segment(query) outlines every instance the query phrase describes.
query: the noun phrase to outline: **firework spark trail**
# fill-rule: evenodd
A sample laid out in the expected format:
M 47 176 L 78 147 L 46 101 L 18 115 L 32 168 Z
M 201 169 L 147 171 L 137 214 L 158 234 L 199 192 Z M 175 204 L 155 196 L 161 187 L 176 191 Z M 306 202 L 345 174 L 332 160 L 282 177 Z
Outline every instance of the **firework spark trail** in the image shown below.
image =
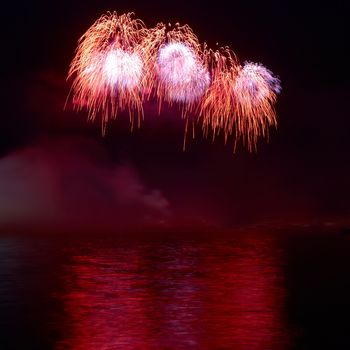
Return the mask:
M 157 96 L 156 95 L 157 86 L 158 78 L 157 73 L 155 68 L 156 66 L 157 57 L 159 50 L 161 46 L 164 42 L 166 37 L 166 26 L 162 23 L 158 23 L 156 27 L 149 29 L 141 44 L 145 59 L 145 68 L 144 81 L 143 88 L 144 86 L 143 96 L 146 101 L 153 95 Z
M 100 111 L 102 118 L 102 130 L 104 134 L 108 118 L 116 118 L 119 111 L 128 110 L 132 128 L 135 114 L 138 118 L 138 126 L 143 116 L 143 102 L 154 96 L 158 99 L 159 113 L 163 101 L 180 104 L 181 115 L 186 121 L 184 140 L 184 148 L 190 116 L 193 124 L 193 138 L 196 121 L 202 124 L 203 135 L 207 138 L 211 131 L 213 139 L 220 133 L 224 133 L 225 143 L 233 135 L 235 148 L 240 139 L 251 151 L 255 150 L 259 137 L 268 137 L 269 127 L 277 125 L 274 107 L 277 95 L 281 89 L 279 80 L 264 65 L 248 62 L 241 66 L 232 50 L 227 47 L 214 51 L 201 44 L 189 25 L 180 26 L 178 22 L 172 30 L 162 23 L 149 30 L 141 20 L 133 19 L 133 13 L 119 15 L 115 12 L 103 16 L 95 22 L 79 40 L 75 56 L 70 67 L 68 78 L 73 77 L 72 92 L 74 106 L 78 110 L 87 107 L 89 119 L 94 120 Z
M 199 115 L 204 119 L 202 123 L 203 135 L 208 136 L 210 128 L 212 131 L 213 140 L 215 139 L 216 135 L 223 131 L 225 136 L 225 140 L 227 140 L 228 136 L 232 133 L 233 123 L 234 98 L 233 89 L 235 79 L 237 72 L 238 62 L 233 52 L 228 48 L 221 48 L 221 49 L 214 51 L 210 49 L 205 51 L 205 56 L 212 73 L 212 82 L 206 92 L 204 97 L 201 102 Z

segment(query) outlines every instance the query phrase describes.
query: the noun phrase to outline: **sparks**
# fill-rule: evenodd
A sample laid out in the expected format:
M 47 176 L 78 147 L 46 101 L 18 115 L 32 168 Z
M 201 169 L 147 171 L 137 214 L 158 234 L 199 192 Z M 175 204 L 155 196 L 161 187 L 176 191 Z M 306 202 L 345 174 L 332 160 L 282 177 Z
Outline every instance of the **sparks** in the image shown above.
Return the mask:
M 247 62 L 239 70 L 233 88 L 235 103 L 235 113 L 237 121 L 239 136 L 245 138 L 250 148 L 255 147 L 259 136 L 268 137 L 269 126 L 277 126 L 276 115 L 274 105 L 278 94 L 281 90 L 280 82 L 278 78 L 273 75 L 272 72 L 260 64 Z
M 103 134 L 108 118 L 116 118 L 118 111 L 128 110 L 132 126 L 134 121 L 134 114 L 137 114 L 139 122 L 143 114 L 142 98 L 144 66 L 144 56 L 141 45 L 143 38 L 147 36 L 147 30 L 142 21 L 132 18 L 133 14 L 125 14 L 118 16 L 115 12 L 103 16 L 94 23 L 80 39 L 75 56 L 71 64 L 68 77 L 74 77 L 72 88 L 73 104 L 78 111 L 86 106 L 90 119 L 94 120 L 98 112 L 101 112 L 102 118 Z
M 159 83 L 163 86 L 166 97 L 171 101 L 192 103 L 200 99 L 210 84 L 210 80 L 209 73 L 199 61 L 194 52 L 189 47 L 182 43 L 171 43 L 162 47 L 159 52 L 157 63 L 159 78 Z
M 160 112 L 163 101 L 180 104 L 182 117 L 186 120 L 184 143 L 190 116 L 193 123 L 193 138 L 195 123 L 201 123 L 203 134 L 206 138 L 211 132 L 213 139 L 220 133 L 224 133 L 225 143 L 232 135 L 235 147 L 240 139 L 250 151 L 255 150 L 258 140 L 262 137 L 268 137 L 269 127 L 277 125 L 276 115 L 274 107 L 278 94 L 281 90 L 280 80 L 269 70 L 261 64 L 246 62 L 242 67 L 233 51 L 227 47 L 213 51 L 205 45 L 201 45 L 197 37 L 188 25 L 181 26 L 177 23 L 173 29 L 159 22 L 154 28 L 148 29 L 140 19 L 133 19 L 133 13 L 118 15 L 114 12 L 103 16 L 94 23 L 79 40 L 75 56 L 71 64 L 68 77 L 73 79 L 72 89 L 73 105 L 78 110 L 86 108 L 90 119 L 94 120 L 99 112 L 101 116 L 103 134 L 109 118 L 116 118 L 119 111 L 128 111 L 132 128 L 136 114 L 139 126 L 143 115 L 143 103 L 153 96 L 157 98 Z
M 110 51 L 106 56 L 104 66 L 104 72 L 106 75 L 105 79 L 112 89 L 119 91 L 124 89 L 131 90 L 137 87 L 140 83 L 142 73 L 143 65 L 141 60 L 139 56 L 135 53 L 129 53 L 118 48 Z

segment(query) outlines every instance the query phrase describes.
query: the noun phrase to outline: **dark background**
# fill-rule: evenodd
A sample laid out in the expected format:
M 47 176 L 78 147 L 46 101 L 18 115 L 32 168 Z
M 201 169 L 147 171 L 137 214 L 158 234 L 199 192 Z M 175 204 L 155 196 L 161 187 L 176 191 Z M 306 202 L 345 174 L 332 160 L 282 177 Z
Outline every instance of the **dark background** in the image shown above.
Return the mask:
M 95 275 L 86 275 L 86 268 L 98 267 L 96 278 L 114 276 L 115 271 L 125 275 L 134 270 L 133 281 L 145 281 L 151 293 L 149 305 L 158 305 L 162 291 L 168 293 L 170 307 L 175 287 L 191 279 L 212 283 L 212 291 L 219 292 L 228 288 L 228 301 L 240 304 L 242 314 L 225 305 L 222 297 L 212 297 L 206 285 L 203 291 L 204 300 L 213 300 L 211 316 L 224 329 L 236 324 L 224 321 L 232 318 L 253 320 L 251 326 L 256 327 L 256 320 L 266 319 L 259 304 L 248 307 L 252 292 L 266 291 L 258 282 L 267 275 L 279 276 L 268 264 L 275 254 L 282 257 L 275 262 L 282 277 L 286 300 L 279 311 L 284 320 L 280 325 L 291 339 L 291 349 L 349 349 L 349 237 L 345 235 L 322 235 L 322 230 L 312 228 L 305 236 L 300 225 L 349 225 L 350 210 L 349 113 L 349 61 L 345 51 L 348 45 L 347 18 L 350 11 L 345 1 L 334 1 L 323 4 L 317 1 L 214 1 L 128 2 L 113 1 L 7 2 L 2 5 L 2 101 L 0 132 L 0 234 L 5 233 L 0 246 L 2 261 L 0 265 L 1 346 L 5 349 L 47 349 L 71 327 L 53 318 L 56 313 L 65 316 L 61 296 L 76 291 L 69 282 L 65 288 L 65 274 L 71 275 L 73 256 L 91 256 L 92 264 L 82 263 L 84 280 L 94 282 Z M 189 140 L 186 152 L 182 152 L 184 123 L 180 119 L 176 107 L 163 109 L 161 116 L 157 116 L 155 103 L 145 105 L 146 119 L 141 129 L 130 133 L 127 115 L 122 115 L 108 126 L 107 136 L 101 137 L 100 122 L 86 123 L 86 112 L 75 113 L 69 108 L 62 110 L 71 85 L 66 76 L 78 39 L 97 18 L 108 10 L 133 11 L 150 27 L 161 21 L 188 23 L 201 40 L 211 45 L 229 45 L 243 62 L 247 60 L 261 62 L 281 78 L 283 90 L 277 101 L 278 131 L 271 130 L 270 142 L 259 142 L 257 154 L 240 148 L 233 155 L 231 143 L 225 146 L 221 137 L 213 143 L 198 136 L 194 142 Z M 77 229 L 86 230 L 132 228 L 136 226 L 144 229 L 149 226 L 182 227 L 201 230 L 217 228 L 230 231 L 231 240 L 219 240 L 216 234 L 209 235 L 208 254 L 197 254 L 199 242 L 177 239 L 160 243 L 145 235 L 147 253 L 139 258 L 143 269 L 133 269 L 135 242 L 131 242 L 128 258 L 118 256 L 119 249 L 128 252 L 119 242 L 98 237 L 99 243 L 89 241 L 85 236 L 75 235 Z M 270 240 L 263 235 L 254 241 L 268 248 L 266 255 L 255 249 L 250 235 L 236 236 L 231 228 L 259 225 L 270 228 L 298 225 L 291 236 L 282 230 Z M 14 235 L 17 228 L 21 231 L 74 231 L 68 240 L 62 236 L 45 239 Z M 117 293 L 106 293 L 103 289 L 102 301 L 111 296 L 113 312 L 120 301 Z M 179 292 L 182 305 L 188 305 L 192 315 L 194 303 Z M 245 248 L 237 256 L 228 250 L 241 245 Z M 241 290 L 245 301 L 232 297 L 234 290 Z M 204 331 L 215 338 L 218 346 L 223 345 L 217 333 Z M 212 264 L 213 273 L 209 275 L 202 261 Z M 128 300 L 138 300 L 129 290 L 123 295 Z M 269 281 L 266 295 L 267 300 L 274 295 Z M 228 277 L 210 282 L 210 276 Z M 260 334 L 258 329 L 248 335 L 253 338 Z M 92 303 L 96 312 L 106 309 Z M 150 336 L 159 337 L 158 327 Z M 258 319 L 242 317 L 256 314 Z M 113 284 L 107 279 L 108 292 Z M 194 324 L 201 326 L 202 316 Z M 153 275 L 157 283 L 149 283 Z M 196 293 L 197 288 L 186 288 Z
M 102 168 L 112 170 L 107 178 L 114 178 L 114 170 L 120 175 L 122 186 L 133 175 L 139 189 L 145 196 L 126 208 L 122 217 L 147 216 L 147 223 L 154 224 L 214 226 L 229 228 L 235 225 L 309 223 L 345 223 L 350 213 L 348 178 L 350 173 L 348 130 L 350 126 L 348 107 L 350 94 L 348 60 L 345 52 L 348 41 L 346 19 L 349 9 L 345 1 L 334 1 L 323 4 L 315 1 L 213 1 L 180 1 L 104 1 L 14 2 L 2 12 L 5 29 L 2 36 L 4 67 L 3 80 L 4 100 L 2 105 L 0 135 L 0 177 L 4 177 L 0 218 L 3 224 L 21 223 L 31 218 L 31 212 L 26 209 L 38 201 L 38 190 L 49 202 L 52 188 L 62 196 L 52 211 L 58 210 L 69 223 L 72 219 L 66 204 L 74 202 L 76 207 L 89 203 L 80 213 L 83 221 L 100 206 L 110 188 L 100 189 L 104 176 L 95 185 L 93 171 Z M 86 112 L 75 113 L 69 108 L 62 110 L 71 85 L 65 79 L 78 39 L 97 18 L 108 10 L 121 13 L 132 11 L 150 27 L 159 22 L 189 24 L 202 42 L 206 41 L 210 46 L 229 45 L 243 62 L 249 60 L 262 63 L 282 79 L 282 92 L 277 101 L 278 131 L 271 130 L 270 142 L 260 141 L 257 153 L 250 153 L 241 147 L 233 154 L 232 142 L 225 146 L 222 137 L 214 142 L 203 140 L 199 132 L 195 141 L 189 141 L 186 153 L 182 152 L 183 127 L 176 107 L 163 109 L 161 116 L 157 117 L 155 102 L 145 105 L 146 119 L 141 128 L 130 135 L 127 116 L 123 115 L 109 125 L 106 137 L 102 138 L 99 122 L 86 123 Z M 12 180 L 22 184 L 21 176 L 38 180 L 38 189 L 24 195 L 14 184 L 15 193 L 5 189 Z M 118 198 L 118 189 L 113 188 L 114 197 L 101 207 L 123 207 L 123 199 Z M 51 219 L 47 205 L 39 203 L 40 218 Z M 22 164 L 28 152 L 35 155 L 38 166 L 32 167 L 32 161 Z M 111 212 L 106 221 L 112 222 L 118 220 Z M 33 189 L 33 182 L 28 180 L 27 187 Z M 16 200 L 23 210 L 18 214 Z M 83 162 L 81 158 L 88 158 L 88 165 Z M 19 161 L 20 166 L 8 166 Z M 42 175 L 45 186 L 38 179 Z M 147 208 L 152 214 L 144 214 Z M 147 203 L 150 195 L 152 204 Z

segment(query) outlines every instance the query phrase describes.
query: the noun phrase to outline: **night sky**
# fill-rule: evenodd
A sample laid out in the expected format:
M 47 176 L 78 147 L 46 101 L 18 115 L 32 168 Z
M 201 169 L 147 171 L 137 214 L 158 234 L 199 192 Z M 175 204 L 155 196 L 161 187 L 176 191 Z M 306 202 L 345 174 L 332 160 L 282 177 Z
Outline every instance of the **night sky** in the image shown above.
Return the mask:
M 14 2 L 1 12 L 5 30 L 2 35 L 3 81 L 4 98 L 1 110 L 0 143 L 0 228 L 29 226 L 61 229 L 72 228 L 124 228 L 154 226 L 229 229 L 233 227 L 260 224 L 272 226 L 331 222 L 344 223 L 350 218 L 349 103 L 350 98 L 348 61 L 344 52 L 348 42 L 345 17 L 350 12 L 346 1 L 333 1 L 325 5 L 312 1 L 211 1 L 128 1 L 106 1 Z M 232 142 L 225 146 L 222 136 L 213 143 L 198 134 L 196 141 L 189 140 L 186 152 L 182 152 L 184 123 L 179 118 L 180 113 L 176 107 L 164 108 L 158 117 L 156 102 L 148 102 L 145 107 L 145 123 L 131 134 L 127 114 L 122 114 L 109 124 L 106 137 L 101 137 L 100 122 L 86 123 L 86 111 L 74 113 L 69 103 L 65 111 L 63 107 L 70 88 L 70 82 L 66 82 L 67 71 L 79 38 L 97 18 L 108 10 L 120 13 L 133 11 L 149 28 L 159 22 L 189 24 L 202 42 L 230 46 L 242 62 L 248 60 L 262 63 L 279 76 L 282 82 L 282 92 L 277 101 L 278 130 L 271 130 L 269 142 L 260 141 L 257 153 L 250 153 L 241 147 L 233 154 Z

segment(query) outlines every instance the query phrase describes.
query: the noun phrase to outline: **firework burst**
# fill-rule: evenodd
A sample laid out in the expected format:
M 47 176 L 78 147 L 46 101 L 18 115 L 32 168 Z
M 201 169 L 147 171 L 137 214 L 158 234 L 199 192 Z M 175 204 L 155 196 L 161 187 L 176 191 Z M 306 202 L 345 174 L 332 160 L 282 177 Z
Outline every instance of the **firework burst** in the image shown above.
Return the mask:
M 72 87 L 73 103 L 76 109 L 87 108 L 90 119 L 94 120 L 98 112 L 102 114 L 103 133 L 107 122 L 110 117 L 115 118 L 120 110 L 128 110 L 132 126 L 135 112 L 140 120 L 143 115 L 142 100 L 142 93 L 145 69 L 144 65 L 145 57 L 142 47 L 142 43 L 148 32 L 142 21 L 133 18 L 131 13 L 118 16 L 115 12 L 103 16 L 94 23 L 80 39 L 78 45 L 75 56 L 71 64 L 68 76 L 74 78 Z
M 104 69 L 103 74 L 105 80 L 109 85 L 111 90 L 117 94 L 119 90 L 120 91 L 127 90 L 132 90 L 136 88 L 140 83 L 143 68 L 143 64 L 139 56 L 135 53 L 129 53 L 121 49 L 117 48 L 110 51 L 106 56 L 105 61 L 103 65 Z
M 173 102 L 187 103 L 192 104 L 200 99 L 210 84 L 210 78 L 209 73 L 198 60 L 194 51 L 185 44 L 176 42 L 167 44 L 160 49 L 157 62 L 160 86 L 161 85 L 166 99 Z
M 277 96 L 281 89 L 280 83 L 279 79 L 272 74 L 272 72 L 260 64 L 246 62 L 239 70 L 233 87 L 235 103 L 235 113 L 238 136 L 243 137 L 250 149 L 255 147 L 259 137 L 268 137 L 268 131 L 270 126 L 277 126 L 276 115 L 274 108 Z
M 276 126 L 276 115 L 274 109 L 276 98 L 281 89 L 279 79 L 273 76 L 272 72 L 260 64 L 250 63 L 245 63 L 242 68 L 233 52 L 228 48 L 221 49 L 216 51 L 207 50 L 207 58 L 211 63 L 213 75 L 212 83 L 206 92 L 201 104 L 200 114 L 203 119 L 202 129 L 206 137 L 211 129 L 213 138 L 218 134 L 223 131 L 226 143 L 230 135 L 233 135 L 235 148 L 238 141 L 241 139 L 250 151 L 255 150 L 259 137 L 268 137 L 268 131 L 270 126 Z
M 160 103 L 163 99 L 171 103 L 176 102 L 183 104 L 183 116 L 195 106 L 201 98 L 210 84 L 210 77 L 209 72 L 203 60 L 203 54 L 198 39 L 189 26 L 180 26 L 177 24 L 175 28 L 166 34 L 165 41 L 160 47 L 157 54 L 156 64 L 155 66 L 158 79 L 157 95 Z

